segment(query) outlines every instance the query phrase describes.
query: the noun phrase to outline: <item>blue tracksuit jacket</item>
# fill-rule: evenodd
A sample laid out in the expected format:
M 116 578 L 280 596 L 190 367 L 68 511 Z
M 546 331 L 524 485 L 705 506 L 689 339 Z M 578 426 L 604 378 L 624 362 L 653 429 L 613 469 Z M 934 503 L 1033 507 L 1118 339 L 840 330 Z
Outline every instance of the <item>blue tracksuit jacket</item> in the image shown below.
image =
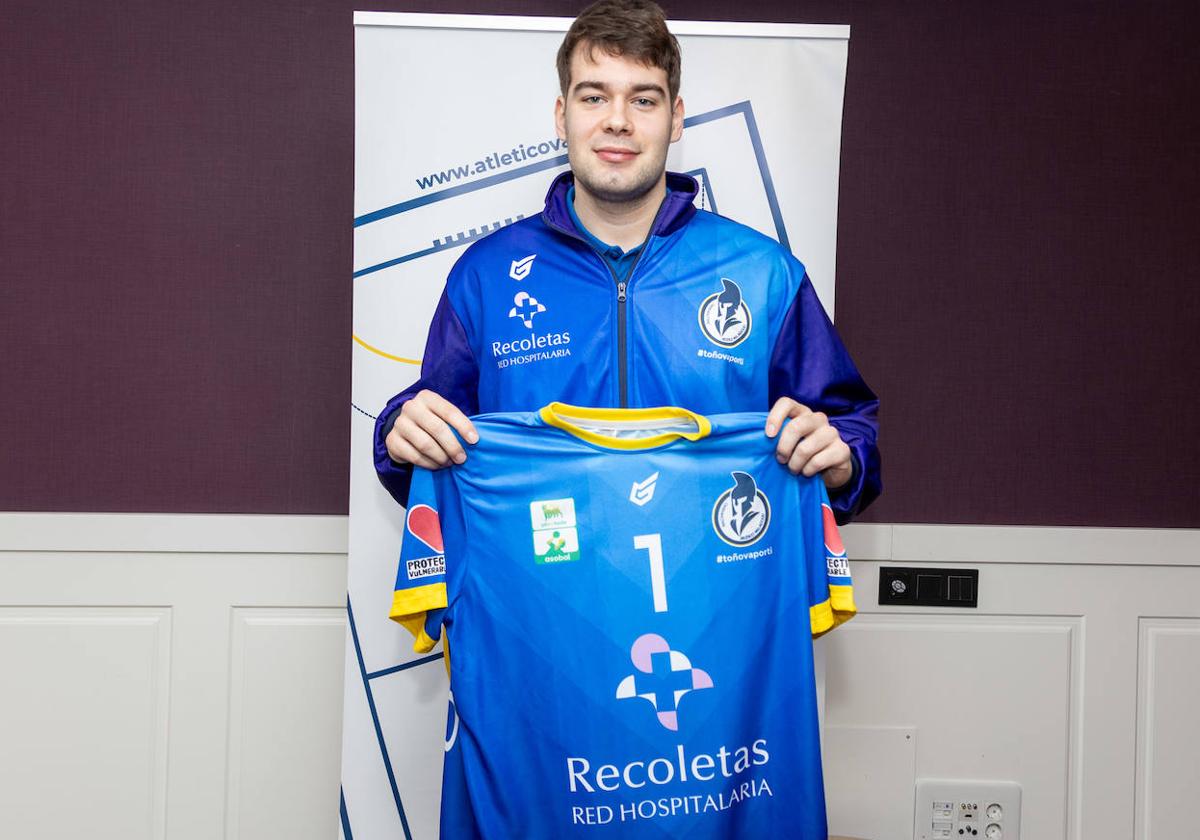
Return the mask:
M 879 402 L 860 376 L 816 296 L 803 265 L 775 241 L 747 227 L 693 206 L 698 186 L 692 178 L 668 172 L 669 190 L 638 258 L 624 277 L 616 276 L 573 223 L 567 201 L 573 177 L 565 172 L 551 184 L 542 215 L 521 220 L 472 244 L 454 265 L 430 327 L 420 380 L 388 402 L 380 414 L 375 433 L 375 462 L 381 481 L 399 502 L 406 503 L 412 468 L 391 461 L 383 442 L 401 405 L 423 388 L 441 394 L 467 414 L 532 410 L 551 401 L 598 407 L 680 406 L 702 414 L 766 410 L 783 395 L 827 414 L 853 453 L 854 477 L 831 496 L 837 521 L 846 522 L 881 492 L 876 415 Z

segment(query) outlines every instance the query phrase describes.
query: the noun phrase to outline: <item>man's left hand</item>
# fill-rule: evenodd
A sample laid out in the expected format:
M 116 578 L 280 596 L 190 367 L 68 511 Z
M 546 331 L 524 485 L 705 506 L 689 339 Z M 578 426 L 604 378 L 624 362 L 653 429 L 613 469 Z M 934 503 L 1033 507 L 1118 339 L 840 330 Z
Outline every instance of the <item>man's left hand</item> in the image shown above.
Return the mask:
M 833 490 L 845 485 L 852 477 L 853 471 L 850 447 L 842 441 L 836 428 L 832 426 L 824 413 L 816 412 L 788 397 L 780 397 L 768 413 L 765 429 L 766 435 L 771 438 L 778 436 L 775 458 L 793 473 L 810 477 L 820 473 L 827 488 Z

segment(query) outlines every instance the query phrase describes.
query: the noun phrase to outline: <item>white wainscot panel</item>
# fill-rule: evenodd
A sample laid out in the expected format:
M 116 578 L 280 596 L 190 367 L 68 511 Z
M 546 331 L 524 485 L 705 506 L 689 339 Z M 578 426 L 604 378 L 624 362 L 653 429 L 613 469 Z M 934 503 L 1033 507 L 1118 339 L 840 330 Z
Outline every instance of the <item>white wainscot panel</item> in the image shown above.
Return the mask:
M 0 716 L 0 838 L 86 837 L 95 840 L 132 840 L 164 837 L 171 616 L 170 609 L 154 607 L 52 607 L 0 606 L 0 695 L 5 713 Z
M 912 799 L 915 778 L 1016 781 L 1024 789 L 1022 836 L 1050 840 L 1068 836 L 1070 808 L 1074 796 L 1073 759 L 1079 739 L 1080 711 L 1079 668 L 1082 619 L 1068 616 L 971 616 L 916 614 L 903 616 L 866 613 L 828 636 L 826 726 L 912 728 L 916 731 L 917 754 L 913 774 L 890 774 L 885 782 L 895 788 L 879 792 L 882 797 Z M 883 827 L 871 840 L 910 840 L 913 826 L 898 815 L 894 825 Z M 824 757 L 831 776 L 854 774 L 856 768 L 840 767 L 837 753 Z
M 343 661 L 346 626 L 344 610 L 336 608 L 291 608 L 237 607 L 232 610 L 229 715 L 229 758 L 226 825 L 228 840 L 257 840 L 275 837 L 297 840 L 328 840 L 337 835 Z
M 1139 670 L 1137 822 L 1139 840 L 1168 840 L 1197 836 L 1196 797 L 1200 787 L 1200 764 L 1197 760 L 1197 747 L 1200 743 L 1200 696 L 1197 691 L 1197 676 L 1200 672 L 1200 619 L 1143 618 L 1139 622 Z

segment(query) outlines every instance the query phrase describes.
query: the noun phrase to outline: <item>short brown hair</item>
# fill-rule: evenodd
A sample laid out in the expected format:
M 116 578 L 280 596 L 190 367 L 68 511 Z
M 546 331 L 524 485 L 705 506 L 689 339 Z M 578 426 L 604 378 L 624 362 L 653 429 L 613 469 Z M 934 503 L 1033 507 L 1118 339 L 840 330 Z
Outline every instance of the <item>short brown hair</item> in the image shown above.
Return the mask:
M 663 11 L 653 0 L 597 0 L 581 12 L 567 32 L 557 54 L 557 68 L 562 94 L 567 95 L 570 82 L 570 64 L 575 48 L 582 43 L 589 52 L 597 48 L 612 56 L 624 56 L 648 66 L 662 69 L 667 73 L 670 101 L 674 102 L 680 88 L 681 58 L 678 42 L 667 28 Z

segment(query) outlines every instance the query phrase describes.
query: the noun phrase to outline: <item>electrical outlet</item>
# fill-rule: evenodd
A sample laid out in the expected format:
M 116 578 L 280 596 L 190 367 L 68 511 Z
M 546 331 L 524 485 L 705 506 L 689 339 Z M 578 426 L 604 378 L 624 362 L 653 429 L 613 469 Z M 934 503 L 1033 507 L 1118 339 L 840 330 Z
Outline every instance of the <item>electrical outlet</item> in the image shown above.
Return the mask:
M 1021 788 L 1017 783 L 1005 781 L 947 780 L 918 779 L 916 784 L 914 838 L 920 840 L 1020 840 L 1020 816 Z

